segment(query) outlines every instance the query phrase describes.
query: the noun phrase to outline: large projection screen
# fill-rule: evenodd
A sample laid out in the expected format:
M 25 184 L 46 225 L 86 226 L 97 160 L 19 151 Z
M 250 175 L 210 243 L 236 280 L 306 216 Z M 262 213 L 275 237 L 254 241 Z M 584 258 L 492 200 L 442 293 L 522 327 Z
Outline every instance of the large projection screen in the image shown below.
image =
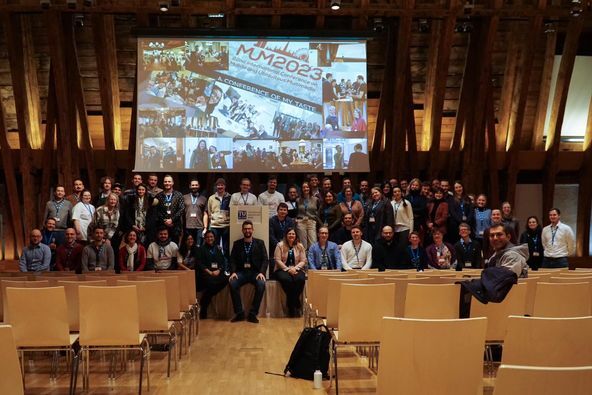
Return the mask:
M 369 172 L 367 148 L 367 104 L 366 39 L 279 39 L 271 38 L 251 39 L 155 37 L 138 37 L 138 47 L 136 171 L 191 172 L 202 171 L 225 172 L 286 172 L 331 171 Z

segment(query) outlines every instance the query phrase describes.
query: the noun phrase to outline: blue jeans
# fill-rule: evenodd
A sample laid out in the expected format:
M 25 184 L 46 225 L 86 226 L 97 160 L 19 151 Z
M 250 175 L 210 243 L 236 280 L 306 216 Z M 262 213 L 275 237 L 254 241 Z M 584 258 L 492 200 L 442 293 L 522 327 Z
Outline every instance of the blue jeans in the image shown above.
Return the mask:
M 567 257 L 555 258 L 543 257 L 542 266 L 542 268 L 562 268 L 569 267 L 568 263 L 568 259 Z
M 253 284 L 255 287 L 255 293 L 249 314 L 256 316 L 258 314 L 265 290 L 265 280 L 257 280 L 256 277 L 259 273 L 251 270 L 246 270 L 236 273 L 238 278 L 230 281 L 230 287 L 234 313 L 239 314 L 244 313 L 243 306 L 240 295 L 240 288 L 247 283 Z

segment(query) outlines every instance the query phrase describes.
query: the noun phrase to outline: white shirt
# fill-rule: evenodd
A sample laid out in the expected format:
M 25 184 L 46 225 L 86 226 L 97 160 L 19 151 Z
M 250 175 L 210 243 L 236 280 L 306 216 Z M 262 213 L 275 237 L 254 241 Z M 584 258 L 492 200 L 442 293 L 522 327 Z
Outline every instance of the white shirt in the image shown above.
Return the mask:
M 178 252 L 178 248 L 177 244 L 171 241 L 170 243 L 165 246 L 161 248 L 156 242 L 152 242 L 149 246 L 147 252 L 147 259 L 154 259 L 155 268 L 162 270 L 170 269 L 172 263 L 172 259 L 177 256 Z
M 414 224 L 412 207 L 409 201 L 403 199 L 398 203 L 394 200 L 390 201 L 393 208 L 394 216 L 395 232 L 401 232 L 413 229 Z
M 564 224 L 559 221 L 556 227 L 549 225 L 543 228 L 541 239 L 544 250 L 544 256 L 551 258 L 560 258 L 575 255 L 576 244 L 575 240 L 575 236 L 572 229 L 568 225 Z
M 267 205 L 269 208 L 269 218 L 277 214 L 277 210 L 279 203 L 286 201 L 282 193 L 275 191 L 274 193 L 270 193 L 267 191 L 262 192 L 264 193 L 259 194 L 258 200 L 261 205 Z
M 254 194 L 250 193 L 248 193 L 245 195 L 240 192 L 236 192 L 231 195 L 231 198 L 230 205 L 258 205 L 259 203 L 257 198 Z
M 372 263 L 372 248 L 371 244 L 363 240 L 362 239 L 358 250 L 354 247 L 353 240 L 351 240 L 344 243 L 341 248 L 342 267 L 346 270 L 359 269 L 366 270 L 371 269 Z
M 75 220 L 79 222 L 80 226 L 81 240 L 88 241 L 88 235 L 87 233 L 88 227 L 92 221 L 95 210 L 95 208 L 92 204 L 88 203 L 78 202 L 74 207 L 72 211 L 72 220 Z

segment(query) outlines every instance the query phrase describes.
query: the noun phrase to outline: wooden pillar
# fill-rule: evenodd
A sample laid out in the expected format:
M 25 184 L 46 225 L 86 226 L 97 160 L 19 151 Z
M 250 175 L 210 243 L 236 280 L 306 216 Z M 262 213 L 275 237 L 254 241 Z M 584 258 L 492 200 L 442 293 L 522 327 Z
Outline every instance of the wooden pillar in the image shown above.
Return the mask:
M 48 36 L 52 38 L 49 42 L 49 46 L 51 59 L 52 74 L 55 85 L 55 95 L 56 99 L 58 132 L 57 133 L 57 144 L 59 155 L 57 154 L 58 182 L 68 186 L 72 185 L 73 177 L 73 171 L 79 171 L 73 168 L 73 162 L 71 145 L 77 142 L 72 140 L 71 123 L 71 113 L 73 110 L 71 106 L 71 96 L 70 87 L 67 79 L 68 73 L 68 67 L 66 63 L 65 50 L 65 41 L 63 33 L 62 15 L 59 11 L 55 10 L 46 11 L 46 24 L 48 32 Z
M 553 206 L 554 193 L 558 168 L 560 141 L 567 98 L 577 50 L 580 36 L 585 18 L 581 16 L 577 18 L 572 18 L 569 22 L 560 65 L 556 83 L 555 93 L 552 106 L 546 145 L 547 151 L 545 167 L 545 175 L 543 185 L 543 213 L 546 214 Z
M 546 33 L 546 45 L 542 75 L 539 87 L 539 94 L 537 102 L 537 107 L 534 127 L 531 144 L 531 149 L 539 151 L 543 151 L 545 147 L 543 139 L 547 111 L 551 84 L 553 67 L 556 48 L 557 35 L 556 31 Z
M 7 139 L 7 131 L 5 125 L 4 107 L 0 99 L 0 154 L 3 166 L 8 198 L 8 206 L 10 210 L 12 228 L 14 233 L 15 247 L 14 259 L 21 253 L 25 243 L 25 233 L 21 213 L 21 203 L 19 198 L 15 174 L 16 170 L 13 165 L 12 152 Z
M 580 173 L 580 181 L 578 197 L 577 219 L 576 252 L 577 256 L 590 256 L 589 242 L 590 238 L 592 200 L 592 173 L 592 99 L 591 99 L 589 108 L 585 138 L 583 146 L 584 156 Z
M 428 173 L 430 178 L 438 177 L 440 172 L 441 166 L 439 157 L 443 107 L 446 88 L 446 81 L 454 35 L 454 30 L 456 23 L 456 14 L 453 12 L 442 21 L 437 23 L 433 19 L 432 32 L 432 37 L 430 45 L 430 55 L 428 59 L 428 66 L 424 105 L 424 112 L 423 135 L 422 149 L 429 150 L 430 163 Z M 456 10 L 458 3 L 456 0 L 449 1 L 449 7 L 451 11 Z
M 488 203 L 490 207 L 500 207 L 500 195 L 499 180 L 497 156 L 496 133 L 496 125 L 493 94 L 493 90 L 491 85 L 487 93 L 486 123 L 487 143 L 488 149 L 487 153 L 488 167 L 489 191 L 490 198 Z
M 120 106 L 117 61 L 117 54 L 114 21 L 112 15 L 95 13 L 92 19 L 95 50 L 97 61 L 103 118 L 103 122 L 105 145 L 105 169 L 107 174 L 114 176 L 116 175 L 117 168 L 115 160 L 115 151 L 121 144 L 121 129 Z
M 50 66 L 49 75 L 49 83 L 47 96 L 46 125 L 44 144 L 42 154 L 42 160 L 43 166 L 42 170 L 41 191 L 40 198 L 38 204 L 39 209 L 38 220 L 39 224 L 43 221 L 43 217 L 45 206 L 49 196 L 43 194 L 50 191 L 51 182 L 54 177 L 54 150 L 56 135 L 57 119 L 57 100 L 55 94 L 55 78 L 53 75 L 53 66 Z
M 408 74 L 409 50 L 409 46 L 411 38 L 411 30 L 413 21 L 411 12 L 409 14 L 399 17 L 396 47 L 394 90 L 392 104 L 392 113 L 393 119 L 392 130 L 387 129 L 387 133 L 385 137 L 385 151 L 382 159 L 388 164 L 386 177 L 398 176 L 403 169 L 404 156 L 405 150 L 405 115 L 407 102 L 406 97 L 406 79 L 411 77 Z M 412 10 L 415 4 L 415 0 L 403 0 L 403 7 L 408 10 Z

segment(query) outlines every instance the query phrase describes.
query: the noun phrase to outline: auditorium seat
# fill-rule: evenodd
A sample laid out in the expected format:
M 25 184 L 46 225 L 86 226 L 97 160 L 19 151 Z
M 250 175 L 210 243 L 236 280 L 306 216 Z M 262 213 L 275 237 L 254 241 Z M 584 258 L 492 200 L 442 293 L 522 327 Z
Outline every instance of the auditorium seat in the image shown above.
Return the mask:
M 534 305 L 533 316 L 540 317 L 576 317 L 589 316 L 591 313 L 591 306 L 592 300 L 590 287 L 589 283 L 584 282 L 578 283 L 556 283 L 538 282 L 537 287 Z
M 0 379 L 0 394 L 20 395 L 24 395 L 23 380 L 22 375 L 13 334 L 12 326 L 8 325 L 0 325 L 0 355 L 2 356 L 0 359 L 0 371 L 2 375 Z
M 460 285 L 456 284 L 416 284 L 410 283 L 407 287 L 407 291 L 404 312 L 404 318 L 442 319 L 452 319 L 459 318 Z
M 592 387 L 592 366 L 578 367 L 543 367 L 508 365 L 502 364 L 498 372 L 493 393 L 495 395 L 554 395 L 558 394 L 581 395 L 589 395 Z

